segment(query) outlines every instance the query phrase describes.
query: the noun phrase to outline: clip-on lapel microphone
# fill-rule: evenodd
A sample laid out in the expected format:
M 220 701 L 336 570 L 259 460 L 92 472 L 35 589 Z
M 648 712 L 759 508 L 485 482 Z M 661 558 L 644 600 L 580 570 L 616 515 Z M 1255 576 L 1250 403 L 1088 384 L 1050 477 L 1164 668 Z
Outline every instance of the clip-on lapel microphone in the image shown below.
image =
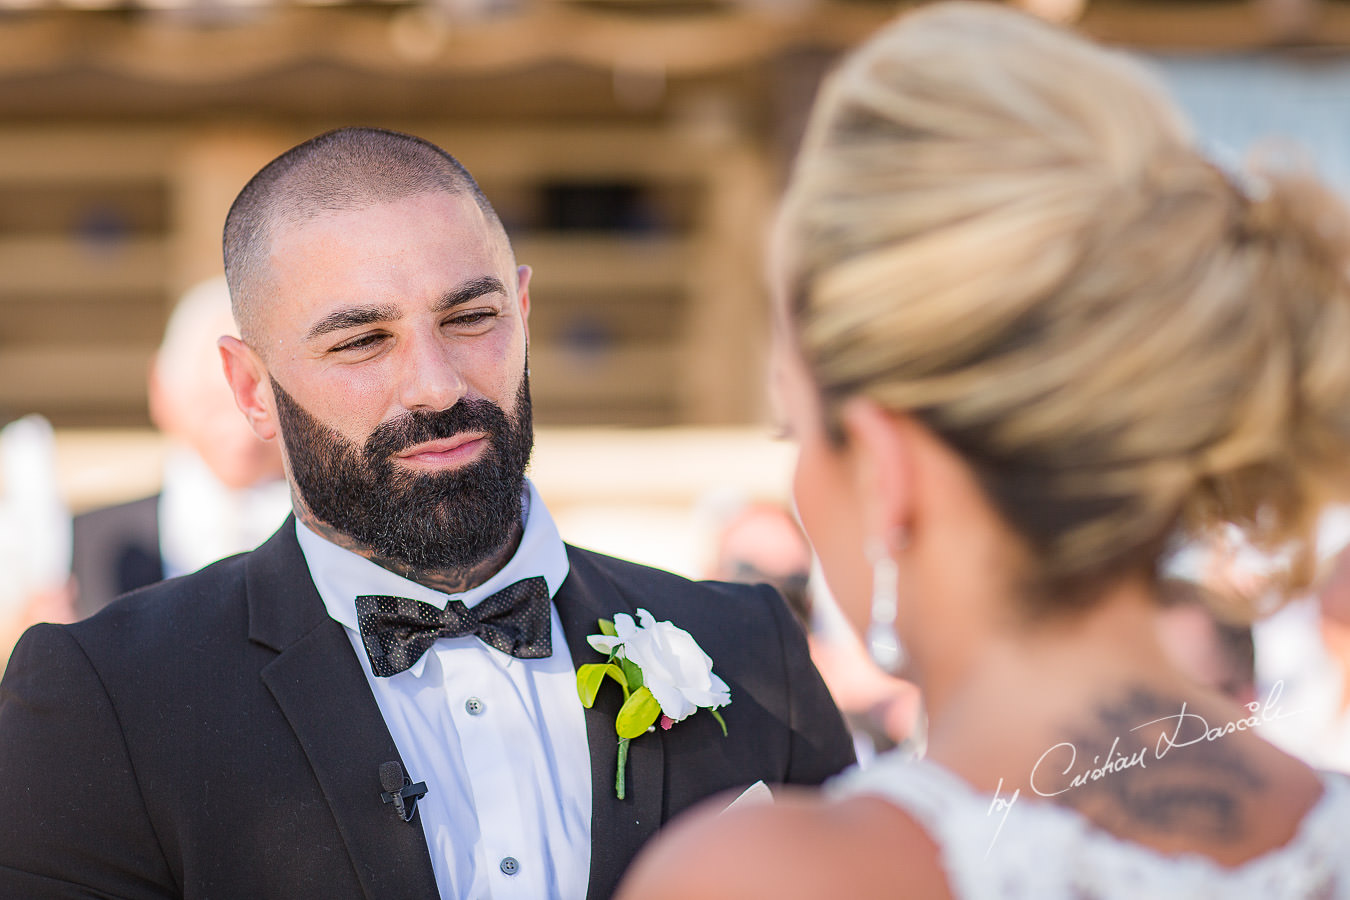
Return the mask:
M 380 796 L 384 803 L 392 803 L 396 812 L 405 822 L 410 821 L 415 813 L 417 800 L 429 792 L 424 781 L 413 784 L 398 761 L 391 761 L 380 764 L 379 777 L 383 790 Z

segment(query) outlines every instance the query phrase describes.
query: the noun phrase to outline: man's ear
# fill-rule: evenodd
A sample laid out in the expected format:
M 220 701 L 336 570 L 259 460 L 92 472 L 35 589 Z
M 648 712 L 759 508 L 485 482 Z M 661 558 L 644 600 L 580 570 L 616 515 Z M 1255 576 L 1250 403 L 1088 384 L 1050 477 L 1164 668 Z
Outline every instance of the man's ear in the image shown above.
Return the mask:
M 517 292 L 519 307 L 519 311 L 525 331 L 527 343 L 529 336 L 529 316 L 530 308 L 529 287 L 532 271 L 528 265 L 518 265 L 517 270 L 518 283 Z
M 915 509 L 915 448 L 909 420 L 904 416 L 892 413 L 868 398 L 858 397 L 847 401 L 841 411 L 841 421 L 852 460 L 854 487 L 862 505 L 865 535 L 884 541 L 889 550 L 898 551 L 897 543 L 905 538 L 913 524 Z
M 237 338 L 229 335 L 218 338 L 217 342 L 226 379 L 233 393 L 236 404 L 247 420 L 255 434 L 262 440 L 272 440 L 278 435 L 278 428 L 273 409 L 274 401 L 266 368 L 254 350 Z

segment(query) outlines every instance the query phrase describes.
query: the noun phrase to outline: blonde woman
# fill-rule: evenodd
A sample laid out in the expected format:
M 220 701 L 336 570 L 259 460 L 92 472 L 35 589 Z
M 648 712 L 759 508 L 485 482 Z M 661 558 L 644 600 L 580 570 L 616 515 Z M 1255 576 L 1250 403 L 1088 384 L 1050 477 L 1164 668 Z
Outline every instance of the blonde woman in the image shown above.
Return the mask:
M 902 659 L 926 696 L 930 725 L 927 759 L 913 764 L 891 757 L 834 781 L 824 794 L 781 795 L 775 805 L 701 813 L 674 827 L 634 867 L 622 898 L 864 898 L 1350 897 L 1350 785 L 1281 753 L 1259 736 L 1263 723 L 1295 713 L 1274 693 L 1245 708 L 1192 683 L 1169 662 L 1155 635 L 1158 560 L 1170 536 L 1233 521 L 1258 543 L 1287 551 L 1294 586 L 1316 513 L 1350 476 L 1350 235 L 1342 209 L 1319 187 L 1286 175 L 1234 181 L 1196 152 L 1165 96 L 1128 60 L 995 4 L 934 4 L 899 19 L 849 58 L 823 89 L 787 196 L 776 241 L 780 396 L 801 451 L 794 484 L 798 507 L 835 595 L 879 656 Z

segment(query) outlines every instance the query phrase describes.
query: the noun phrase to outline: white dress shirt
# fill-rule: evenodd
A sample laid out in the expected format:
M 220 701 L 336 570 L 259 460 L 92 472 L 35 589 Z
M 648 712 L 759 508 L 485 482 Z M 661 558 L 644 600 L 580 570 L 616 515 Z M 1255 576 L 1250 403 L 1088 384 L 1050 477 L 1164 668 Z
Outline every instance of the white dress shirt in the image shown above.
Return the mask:
M 574 668 L 556 608 L 552 612 L 552 655 L 546 659 L 520 660 L 494 649 L 472 636 L 438 640 L 410 669 L 389 677 L 374 676 L 358 630 L 354 599 L 360 595 L 396 595 L 444 607 L 454 598 L 470 607 L 518 580 L 543 575 L 553 598 L 569 571 L 565 547 L 532 483 L 523 498 L 525 528 L 519 547 L 509 562 L 484 584 L 460 594 L 446 594 L 407 580 L 321 537 L 297 521 L 297 536 L 315 585 L 332 618 L 345 626 L 410 778 L 427 783 L 429 793 L 418 802 L 419 820 L 426 836 L 441 898 L 525 900 L 585 898 L 589 877 L 591 812 L 590 758 L 583 713 L 577 694 Z M 405 827 L 390 809 L 390 827 Z

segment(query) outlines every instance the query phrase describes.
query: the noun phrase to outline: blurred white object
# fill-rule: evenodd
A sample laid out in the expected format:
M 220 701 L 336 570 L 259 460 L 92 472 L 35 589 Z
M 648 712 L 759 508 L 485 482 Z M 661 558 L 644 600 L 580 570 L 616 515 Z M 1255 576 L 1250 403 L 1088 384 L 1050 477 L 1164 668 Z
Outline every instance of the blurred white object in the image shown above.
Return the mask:
M 1278 705 L 1286 715 L 1262 725 L 1261 734 L 1273 743 L 1316 768 L 1350 772 L 1350 717 L 1345 698 L 1346 674 L 1341 664 L 1322 641 L 1317 600 L 1310 598 L 1291 603 L 1254 627 L 1258 697 L 1264 700 L 1278 689 Z
M 745 806 L 771 805 L 774 800 L 771 789 L 761 780 L 751 785 L 722 810 L 722 812 Z
M 0 499 L 0 560 L 5 576 L 0 582 L 0 611 L 12 612 L 35 592 L 60 586 L 66 579 L 70 563 L 70 517 L 58 489 L 55 468 L 54 437 L 49 423 L 39 415 L 28 415 L 0 429 L 0 478 L 4 487 Z

